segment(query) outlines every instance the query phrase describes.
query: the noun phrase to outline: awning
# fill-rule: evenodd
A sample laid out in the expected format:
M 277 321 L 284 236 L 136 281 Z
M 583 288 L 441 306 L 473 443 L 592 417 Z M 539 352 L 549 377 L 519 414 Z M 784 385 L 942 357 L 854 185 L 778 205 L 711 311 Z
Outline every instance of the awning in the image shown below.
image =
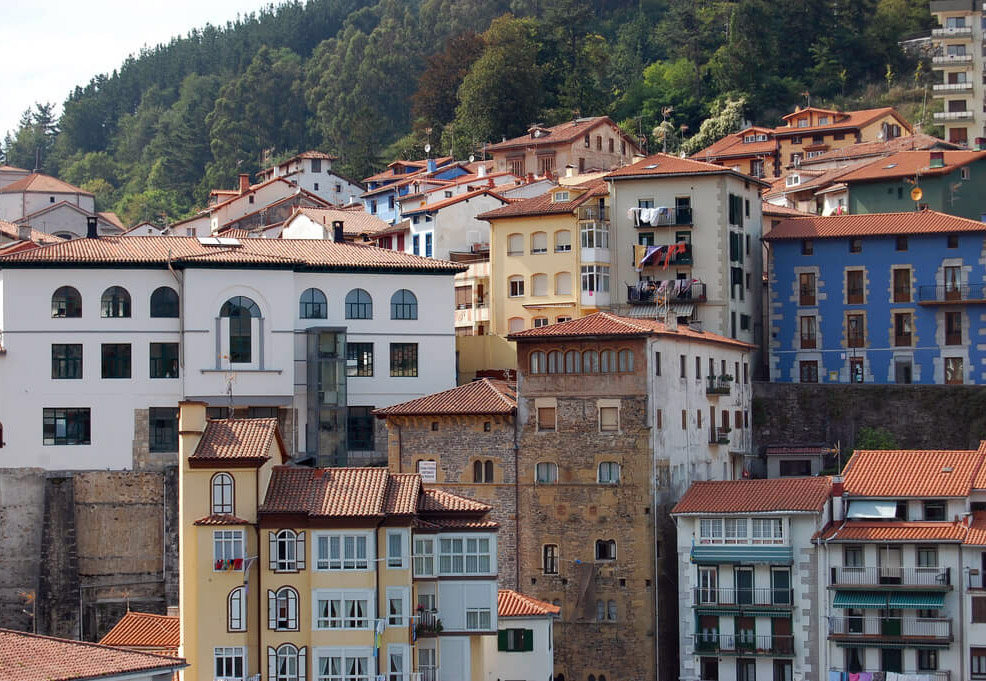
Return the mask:
M 657 313 L 657 304 L 639 304 L 637 305 L 632 305 L 626 317 L 641 319 L 656 319 Z
M 890 593 L 889 598 L 889 607 L 892 609 L 942 609 L 944 606 L 944 593 L 938 593 L 912 592 L 904 591 L 895 591 Z
M 527 304 L 522 306 L 526 309 L 556 309 L 573 307 L 577 304 L 574 302 L 557 302 L 555 303 L 543 303 Z
M 742 612 L 744 616 L 757 617 L 788 618 L 792 618 L 792 613 L 789 611 L 756 610 L 747 610 L 745 607 Z
M 696 607 L 696 614 L 707 616 L 737 616 L 737 610 L 728 610 L 712 608 Z
M 896 502 L 890 501 L 850 500 L 849 508 L 846 519 L 892 519 L 896 517 Z
M 793 563 L 793 551 L 791 547 L 782 546 L 746 545 L 700 545 L 692 548 L 691 557 L 693 562 L 707 564 L 741 563 L 746 564 L 785 564 L 789 565 Z
M 694 309 L 694 304 L 671 304 L 669 307 L 669 312 L 673 313 L 677 317 L 685 317 L 689 318 L 692 316 Z
M 854 608 L 858 609 L 873 608 L 885 609 L 887 606 L 887 594 L 879 592 L 855 591 L 837 591 L 833 601 L 833 607 L 838 608 Z

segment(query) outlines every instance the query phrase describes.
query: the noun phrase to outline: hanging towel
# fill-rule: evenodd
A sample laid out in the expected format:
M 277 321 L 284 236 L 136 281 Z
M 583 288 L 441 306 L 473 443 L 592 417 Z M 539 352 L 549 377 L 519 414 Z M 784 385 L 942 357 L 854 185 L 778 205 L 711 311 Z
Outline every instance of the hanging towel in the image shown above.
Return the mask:
M 669 208 L 661 206 L 655 210 L 650 223 L 653 226 L 657 226 L 661 224 L 670 224 L 669 217 Z
M 860 681 L 872 681 L 873 675 L 869 672 L 860 672 L 858 676 Z
M 829 676 L 829 681 L 844 681 L 843 677 L 843 673 L 838 671 L 831 671 L 830 669 Z
M 859 681 L 859 673 L 849 673 L 849 681 Z

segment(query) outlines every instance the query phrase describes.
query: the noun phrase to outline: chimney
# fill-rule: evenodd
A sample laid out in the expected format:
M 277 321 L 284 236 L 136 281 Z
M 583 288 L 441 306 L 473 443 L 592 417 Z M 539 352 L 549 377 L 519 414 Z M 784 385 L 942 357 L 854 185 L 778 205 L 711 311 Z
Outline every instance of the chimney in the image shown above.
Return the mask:
M 528 172 L 526 176 L 527 183 L 532 183 L 534 180 L 534 175 L 532 172 Z
M 18 239 L 24 241 L 31 241 L 32 228 L 31 228 L 30 224 L 22 224 L 18 226 Z
M 86 220 L 87 222 L 87 238 L 92 239 L 98 239 L 98 234 L 97 229 L 98 217 L 94 216 L 87 216 Z
M 181 401 L 179 405 L 179 455 L 180 463 L 183 467 L 188 458 L 194 453 L 206 427 L 207 421 L 207 403 L 198 401 Z
M 338 243 L 342 243 L 344 239 L 343 221 L 339 220 L 332 221 L 333 235 L 332 241 Z
M 941 168 L 945 166 L 944 160 L 943 151 L 930 151 L 930 159 L 929 168 Z
M 250 178 L 249 174 L 239 174 L 239 195 L 245 194 L 249 190 L 250 184 Z
M 167 606 L 166 615 L 170 617 L 179 617 L 179 606 Z
M 566 177 L 570 178 L 575 176 L 575 170 L 574 166 L 570 165 L 566 165 Z
M 477 176 L 481 178 L 486 176 L 487 172 L 487 168 L 484 162 L 478 166 L 477 171 Z
M 430 173 L 436 172 L 437 168 L 436 160 L 428 158 L 427 161 L 427 171 Z
M 844 478 L 841 476 L 833 476 L 831 492 L 832 500 L 832 518 L 833 522 L 839 522 L 843 520 L 845 512 L 844 485 Z

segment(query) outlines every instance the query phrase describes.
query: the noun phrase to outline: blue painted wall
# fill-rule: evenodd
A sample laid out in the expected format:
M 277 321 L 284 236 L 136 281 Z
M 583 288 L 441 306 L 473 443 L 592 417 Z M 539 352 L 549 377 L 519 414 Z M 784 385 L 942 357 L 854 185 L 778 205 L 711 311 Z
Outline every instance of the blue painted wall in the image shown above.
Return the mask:
M 896 237 L 863 237 L 861 253 L 850 253 L 849 238 L 814 239 L 812 255 L 803 255 L 801 240 L 772 241 L 769 268 L 768 334 L 771 380 L 778 382 L 800 382 L 800 361 L 818 361 L 818 382 L 850 382 L 850 360 L 855 356 L 863 359 L 864 383 L 896 383 L 895 361 L 912 361 L 911 382 L 925 384 L 945 383 L 946 358 L 962 358 L 962 383 L 986 384 L 986 330 L 986 302 L 983 287 L 986 276 L 986 226 L 983 232 L 957 233 L 957 247 L 949 248 L 947 234 L 908 235 L 906 251 L 897 250 Z M 944 299 L 944 265 L 961 265 L 962 300 L 936 305 L 920 304 L 921 299 Z M 865 313 L 865 338 L 863 348 L 847 348 L 846 314 L 855 311 Z M 912 347 L 894 347 L 894 311 L 912 311 Z M 893 302 L 893 267 L 911 266 L 911 302 Z M 846 268 L 864 269 L 864 304 L 846 303 Z M 799 275 L 803 271 L 816 271 L 816 305 L 800 306 Z M 945 343 L 945 311 L 961 312 L 962 332 L 960 345 Z M 816 349 L 801 349 L 800 315 L 816 316 Z

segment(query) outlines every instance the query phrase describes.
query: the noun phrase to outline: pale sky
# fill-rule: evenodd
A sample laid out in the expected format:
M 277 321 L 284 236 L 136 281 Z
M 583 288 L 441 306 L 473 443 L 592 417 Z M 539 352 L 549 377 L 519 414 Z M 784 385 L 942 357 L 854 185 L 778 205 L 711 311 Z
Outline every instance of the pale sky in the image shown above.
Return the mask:
M 37 102 L 55 102 L 60 113 L 62 104 L 75 85 L 84 86 L 98 73 L 108 73 L 119 67 L 129 54 L 135 54 L 144 46 L 150 47 L 209 23 L 220 26 L 242 14 L 255 12 L 272 2 L 268 0 L 51 0 L 42 3 L 25 0 L 0 0 L 0 39 L 5 63 L 0 75 L 0 138 L 9 130 L 14 130 L 23 111 Z

